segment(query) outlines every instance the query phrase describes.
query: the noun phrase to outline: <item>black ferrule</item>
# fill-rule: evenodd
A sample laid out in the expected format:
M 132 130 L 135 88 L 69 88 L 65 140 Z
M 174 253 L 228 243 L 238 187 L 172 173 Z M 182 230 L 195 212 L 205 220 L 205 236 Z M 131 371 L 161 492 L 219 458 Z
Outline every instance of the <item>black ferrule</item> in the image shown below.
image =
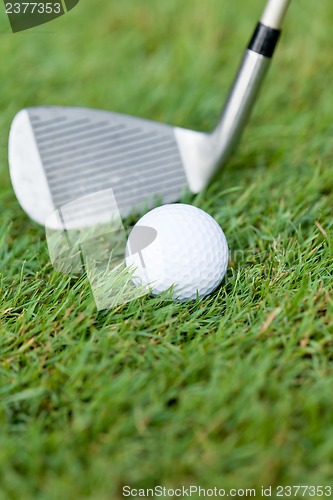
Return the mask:
M 282 31 L 268 27 L 264 25 L 259 22 L 256 28 L 248 47 L 251 50 L 266 57 L 271 58 L 272 56 L 281 32 Z

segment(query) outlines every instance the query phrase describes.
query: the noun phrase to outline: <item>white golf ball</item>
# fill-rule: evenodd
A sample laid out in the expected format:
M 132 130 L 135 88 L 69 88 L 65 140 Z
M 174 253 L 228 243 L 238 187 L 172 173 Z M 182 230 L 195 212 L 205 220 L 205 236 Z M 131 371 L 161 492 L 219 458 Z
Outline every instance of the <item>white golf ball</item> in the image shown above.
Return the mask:
M 220 285 L 228 267 L 228 245 L 224 234 L 221 228 L 211 216 L 199 208 L 184 204 L 169 204 L 151 210 L 139 220 L 130 233 L 126 247 L 126 266 L 133 270 L 132 281 L 137 285 L 141 285 L 153 295 L 157 295 L 173 286 L 173 298 L 183 301 L 196 299 L 197 295 L 201 298 L 212 292 Z

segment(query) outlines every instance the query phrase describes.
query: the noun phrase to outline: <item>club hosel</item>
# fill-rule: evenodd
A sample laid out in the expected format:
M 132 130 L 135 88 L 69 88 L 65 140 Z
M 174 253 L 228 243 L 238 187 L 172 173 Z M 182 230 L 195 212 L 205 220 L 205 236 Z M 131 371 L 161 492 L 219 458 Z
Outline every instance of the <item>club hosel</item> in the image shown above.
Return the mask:
M 267 27 L 259 22 L 243 58 L 217 125 L 212 134 L 212 138 L 217 156 L 216 162 L 223 165 L 239 140 L 245 125 L 248 119 L 260 88 L 268 69 L 277 42 L 281 31 Z

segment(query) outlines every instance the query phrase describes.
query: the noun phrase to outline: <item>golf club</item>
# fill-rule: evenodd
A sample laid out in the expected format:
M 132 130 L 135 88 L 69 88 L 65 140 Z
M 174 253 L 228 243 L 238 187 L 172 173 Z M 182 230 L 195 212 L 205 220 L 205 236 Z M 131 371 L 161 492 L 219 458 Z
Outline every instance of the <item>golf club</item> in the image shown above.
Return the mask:
M 84 225 L 84 213 L 94 214 L 93 220 L 103 219 L 103 199 L 96 196 L 97 203 L 93 202 L 88 206 L 84 202 L 80 208 L 79 199 L 85 200 L 92 194 L 112 188 L 121 216 L 126 216 L 146 201 L 152 207 L 158 198 L 167 203 L 178 201 L 186 185 L 194 194 L 202 190 L 225 163 L 238 142 L 270 63 L 280 32 L 281 24 L 291 0 L 269 0 L 243 57 L 216 128 L 210 133 L 198 132 L 117 113 L 82 108 L 50 106 L 32 107 L 21 110 L 14 118 L 9 135 L 9 160 L 11 180 L 18 200 L 25 212 L 34 220 L 44 225 L 53 211 L 76 200 L 76 208 L 81 215 L 73 214 L 72 227 Z

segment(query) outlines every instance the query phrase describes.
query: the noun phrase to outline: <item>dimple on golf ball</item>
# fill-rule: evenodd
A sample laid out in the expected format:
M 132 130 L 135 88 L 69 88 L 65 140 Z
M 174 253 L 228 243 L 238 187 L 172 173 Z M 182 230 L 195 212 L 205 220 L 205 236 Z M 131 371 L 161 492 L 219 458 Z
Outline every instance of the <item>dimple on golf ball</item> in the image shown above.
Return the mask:
M 194 206 L 183 204 L 169 204 L 151 210 L 139 220 L 130 233 L 126 247 L 126 266 L 133 272 L 132 277 L 134 284 L 142 286 L 153 295 L 157 295 L 167 290 L 172 286 L 173 293 L 172 298 L 183 301 L 196 299 L 197 295 L 201 298 L 206 296 L 218 287 L 226 273 L 228 265 L 228 245 L 224 234 L 220 226 L 209 214 Z

